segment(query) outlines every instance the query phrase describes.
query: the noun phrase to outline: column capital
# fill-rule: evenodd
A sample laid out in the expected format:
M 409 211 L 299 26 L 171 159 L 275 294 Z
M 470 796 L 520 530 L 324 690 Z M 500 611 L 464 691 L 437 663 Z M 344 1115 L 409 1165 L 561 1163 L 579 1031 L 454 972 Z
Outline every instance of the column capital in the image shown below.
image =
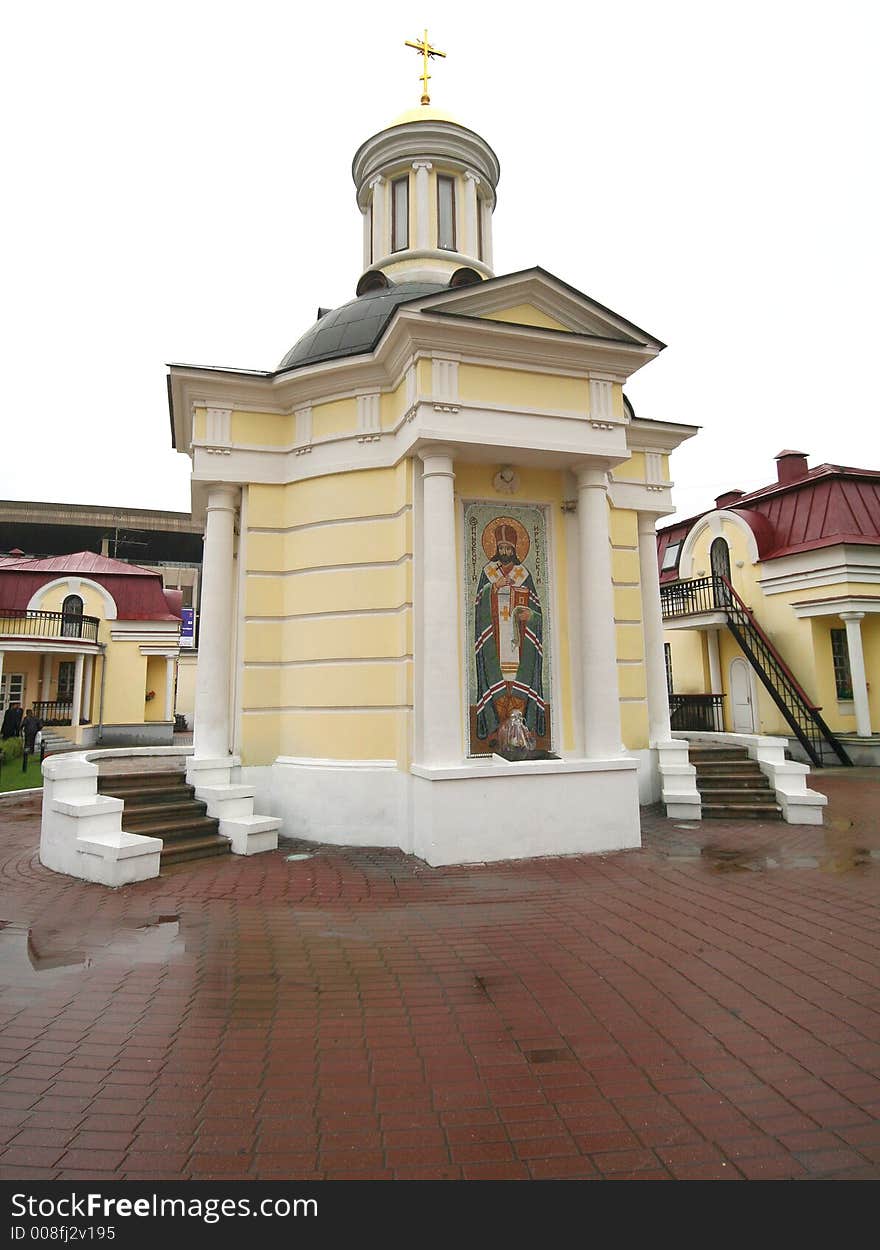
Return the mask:
M 480 185 L 482 181 L 481 177 L 476 172 L 469 170 L 465 170 L 464 175 L 465 179 L 472 181 L 476 185 Z
M 453 457 L 450 449 L 443 445 L 429 445 L 418 449 L 417 453 L 423 464 L 423 477 L 440 476 L 454 477 Z
M 575 473 L 578 489 L 601 489 L 607 492 L 608 484 L 607 468 L 601 466 L 586 465 L 575 468 Z
M 844 611 L 839 613 L 840 619 L 845 622 L 856 622 L 860 621 L 865 617 L 866 613 L 862 611 L 856 611 Z
M 637 522 L 639 534 L 645 534 L 656 535 L 656 525 L 658 518 L 661 514 L 651 512 L 637 511 Z
M 385 179 L 380 173 L 369 180 L 368 185 L 369 189 L 374 189 L 375 187 L 384 183 Z
M 228 511 L 235 512 L 238 507 L 240 495 L 240 488 L 236 485 L 211 485 L 208 490 L 208 494 L 206 506 L 206 511 Z
M 430 171 L 433 167 L 432 161 L 427 160 L 416 160 L 412 162 L 412 168 L 417 171 L 422 170 Z

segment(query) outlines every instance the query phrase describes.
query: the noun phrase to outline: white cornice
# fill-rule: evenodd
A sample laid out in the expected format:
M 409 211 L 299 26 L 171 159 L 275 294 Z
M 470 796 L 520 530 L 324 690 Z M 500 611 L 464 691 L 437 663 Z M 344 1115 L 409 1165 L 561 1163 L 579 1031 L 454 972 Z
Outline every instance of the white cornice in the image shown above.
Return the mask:
M 672 500 L 671 491 L 672 483 L 655 484 L 632 481 L 616 481 L 612 480 L 609 485 L 608 494 L 615 509 L 626 509 L 654 514 L 659 517 L 671 514 L 676 510 Z
M 467 168 L 474 168 L 490 185 L 493 204 L 495 191 L 500 175 L 500 166 L 496 154 L 481 136 L 457 124 L 434 120 L 393 126 L 370 137 L 359 148 L 352 163 L 352 175 L 357 190 L 359 207 L 364 208 L 364 191 L 371 178 L 398 165 L 402 167 L 416 160 L 424 160 L 461 167 L 462 172 Z
M 799 590 L 852 583 L 880 584 L 880 547 L 849 545 L 839 545 L 795 553 L 766 562 L 762 566 L 762 575 L 757 581 L 764 594 L 770 596 Z
M 845 613 L 880 614 L 880 596 L 874 597 L 845 595 L 838 598 L 821 599 L 790 604 L 797 618 L 801 619 L 822 616 L 835 616 Z
M 461 354 L 462 358 L 479 356 L 496 366 L 527 367 L 550 373 L 557 370 L 587 376 L 595 370 L 624 380 L 656 356 L 658 349 L 640 344 L 589 338 L 578 334 L 551 334 L 533 327 L 476 318 L 465 320 L 415 310 L 409 305 L 400 308 L 373 354 L 333 360 L 276 375 L 250 375 L 184 366 L 170 366 L 170 383 L 177 449 L 188 454 L 192 445 L 192 420 L 194 408 L 221 407 L 237 410 L 285 414 L 343 392 L 359 393 L 370 390 L 386 390 L 397 384 L 414 356 L 429 355 L 436 351 Z M 228 479 L 218 463 L 222 481 Z

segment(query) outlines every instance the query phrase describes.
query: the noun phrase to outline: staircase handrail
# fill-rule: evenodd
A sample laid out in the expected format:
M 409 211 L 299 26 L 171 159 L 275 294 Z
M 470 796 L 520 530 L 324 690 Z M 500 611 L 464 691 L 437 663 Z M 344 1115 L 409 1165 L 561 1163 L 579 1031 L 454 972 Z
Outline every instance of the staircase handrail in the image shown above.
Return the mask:
M 738 593 L 725 576 L 719 574 L 715 577 L 723 583 L 735 600 L 740 610 L 746 614 L 749 623 L 767 647 L 805 705 L 813 712 L 821 712 L 821 705 L 814 704 L 804 690 L 773 643 L 767 635 L 755 617 L 754 610 L 746 605 Z M 731 605 L 718 605 L 723 609 Z

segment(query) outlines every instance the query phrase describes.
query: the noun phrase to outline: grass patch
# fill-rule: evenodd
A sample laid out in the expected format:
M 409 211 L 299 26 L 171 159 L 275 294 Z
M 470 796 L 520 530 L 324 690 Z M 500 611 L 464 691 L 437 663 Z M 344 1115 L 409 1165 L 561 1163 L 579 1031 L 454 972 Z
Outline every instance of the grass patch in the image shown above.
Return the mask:
M 43 782 L 39 754 L 28 756 L 28 765 L 27 772 L 22 772 L 21 759 L 8 760 L 4 762 L 0 771 L 0 794 L 25 789 L 42 788 Z

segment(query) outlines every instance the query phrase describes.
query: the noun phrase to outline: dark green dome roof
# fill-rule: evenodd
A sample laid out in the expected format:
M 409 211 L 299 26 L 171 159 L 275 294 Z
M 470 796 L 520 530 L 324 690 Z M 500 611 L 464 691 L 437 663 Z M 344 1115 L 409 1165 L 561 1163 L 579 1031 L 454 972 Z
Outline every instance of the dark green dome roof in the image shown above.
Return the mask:
M 405 302 L 448 289 L 449 283 L 413 282 L 401 282 L 378 289 L 370 290 L 347 303 L 326 313 L 303 335 L 285 356 L 278 367 L 278 372 L 324 361 L 356 355 L 371 351 L 376 345 L 397 307 Z

